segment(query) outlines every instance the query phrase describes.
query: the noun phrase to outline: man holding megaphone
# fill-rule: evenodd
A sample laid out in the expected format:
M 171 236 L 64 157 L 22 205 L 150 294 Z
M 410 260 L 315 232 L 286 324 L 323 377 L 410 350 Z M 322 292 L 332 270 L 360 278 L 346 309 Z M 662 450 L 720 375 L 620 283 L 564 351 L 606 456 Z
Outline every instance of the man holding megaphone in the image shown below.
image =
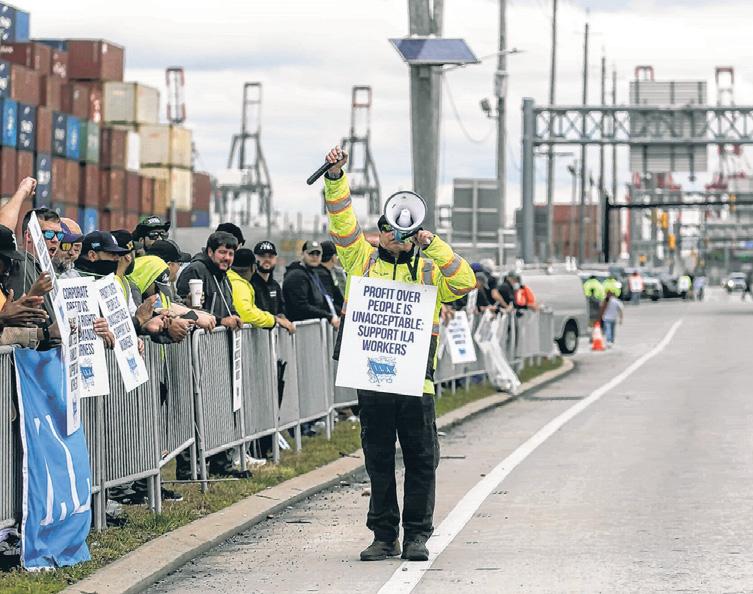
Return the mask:
M 433 373 L 435 367 L 441 303 L 457 300 L 475 288 L 476 280 L 470 265 L 432 232 L 421 228 L 427 207 L 419 195 L 409 192 L 399 192 L 388 199 L 379 222 L 379 245 L 375 249 L 366 240 L 352 208 L 348 181 L 342 169 L 348 156 L 337 146 L 325 158 L 331 165 L 325 175 L 325 198 L 330 230 L 341 264 L 348 274 L 346 298 L 352 276 L 363 276 L 405 283 L 432 285 L 437 287 L 432 333 L 426 366 L 422 398 L 358 389 L 362 441 L 366 468 L 372 483 L 367 525 L 374 533 L 374 542 L 360 554 L 363 561 L 380 560 L 402 554 L 398 540 L 400 516 L 396 490 L 395 466 L 396 436 L 400 441 L 405 466 L 404 499 L 402 519 L 404 536 L 402 558 L 417 561 L 429 559 L 426 542 L 433 532 L 433 516 L 435 497 L 435 475 L 439 460 L 439 447 L 435 421 Z M 339 357 L 339 340 L 344 330 L 342 324 L 334 357 Z

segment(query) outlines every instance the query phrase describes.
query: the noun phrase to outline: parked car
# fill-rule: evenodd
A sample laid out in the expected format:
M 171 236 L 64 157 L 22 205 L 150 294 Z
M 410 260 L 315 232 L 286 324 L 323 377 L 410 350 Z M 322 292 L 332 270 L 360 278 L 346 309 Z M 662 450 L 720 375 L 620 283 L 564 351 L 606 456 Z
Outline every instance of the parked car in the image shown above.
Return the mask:
M 742 272 L 732 272 L 723 284 L 723 286 L 730 294 L 736 291 L 744 292 L 746 285 L 746 274 Z
M 682 296 L 679 290 L 678 283 L 679 277 L 668 273 L 662 273 L 659 277 L 662 287 L 663 297 L 668 298 L 678 298 Z
M 555 340 L 562 354 L 572 354 L 576 352 L 580 335 L 586 333 L 588 328 L 588 307 L 579 276 L 573 273 L 552 274 L 536 271 L 523 271 L 522 275 L 524 284 L 531 288 L 538 303 L 547 306 L 553 310 L 555 333 Z
M 650 299 L 653 301 L 657 301 L 663 297 L 663 287 L 660 279 L 652 273 L 644 272 L 642 276 L 644 284 L 644 288 L 642 293 L 642 297 Z

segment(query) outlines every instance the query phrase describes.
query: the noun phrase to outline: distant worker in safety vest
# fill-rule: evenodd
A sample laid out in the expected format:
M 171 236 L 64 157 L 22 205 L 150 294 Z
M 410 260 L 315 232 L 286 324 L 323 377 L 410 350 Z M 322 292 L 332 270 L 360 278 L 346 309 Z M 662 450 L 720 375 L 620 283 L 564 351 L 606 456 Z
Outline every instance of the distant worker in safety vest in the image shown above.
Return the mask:
M 601 305 L 604 300 L 606 293 L 602 284 L 596 277 L 595 275 L 590 275 L 583 284 L 583 288 L 589 307 L 589 320 L 592 324 L 600 319 L 599 313 L 601 309 Z
M 516 273 L 511 273 L 510 276 L 513 282 L 514 298 L 514 305 L 517 310 L 523 310 L 527 309 L 535 311 L 539 309 L 539 306 L 536 301 L 533 291 L 527 286 L 523 284 L 521 276 Z
M 452 250 L 448 244 L 428 230 L 420 230 L 409 240 L 396 240 L 394 230 L 383 215 L 378 221 L 379 245 L 375 248 L 366 240 L 352 208 L 349 185 L 342 168 L 348 156 L 337 146 L 327 154 L 326 160 L 332 164 L 325 177 L 325 197 L 330 231 L 340 261 L 348 276 L 345 309 L 351 276 L 367 276 L 407 283 L 435 285 L 438 290 L 434 312 L 432 337 L 427 359 L 423 398 L 358 389 L 361 424 L 361 434 L 366 466 L 371 482 L 371 495 L 366 527 L 374 532 L 374 542 L 361 553 L 361 560 L 373 561 L 401 555 L 398 541 L 400 514 L 397 497 L 395 470 L 396 436 L 400 441 L 405 468 L 404 499 L 402 518 L 404 536 L 402 558 L 417 561 L 429 559 L 426 542 L 433 532 L 433 515 L 435 499 L 436 469 L 439 462 L 439 446 L 436 432 L 433 375 L 435 366 L 441 304 L 461 298 L 476 287 L 476 278 L 469 264 Z
M 614 275 L 611 272 L 603 282 L 603 287 L 604 293 L 611 292 L 615 297 L 619 298 L 621 295 L 622 287 L 622 283 L 616 279 Z
M 644 286 L 643 280 L 639 272 L 637 270 L 632 272 L 628 278 L 628 286 L 630 294 L 630 302 L 636 305 L 640 304 L 640 299 Z

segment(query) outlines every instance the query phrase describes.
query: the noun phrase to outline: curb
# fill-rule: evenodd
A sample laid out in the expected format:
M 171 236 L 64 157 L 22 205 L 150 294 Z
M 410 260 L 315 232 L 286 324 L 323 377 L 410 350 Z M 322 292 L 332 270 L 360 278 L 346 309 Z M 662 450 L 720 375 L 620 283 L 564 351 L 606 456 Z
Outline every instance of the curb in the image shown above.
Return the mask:
M 182 566 L 192 559 L 253 526 L 291 505 L 338 484 L 364 468 L 363 451 L 359 451 L 244 499 L 224 509 L 197 520 L 148 542 L 121 558 L 98 570 L 90 576 L 63 590 L 62 594 L 134 594 L 143 590 Z M 542 387 L 570 373 L 576 367 L 570 359 L 564 359 L 560 367 L 536 377 L 522 385 L 519 395 L 495 394 L 470 403 L 444 415 L 437 420 L 437 428 L 442 431 L 453 427 L 487 410 L 513 402 L 522 394 Z

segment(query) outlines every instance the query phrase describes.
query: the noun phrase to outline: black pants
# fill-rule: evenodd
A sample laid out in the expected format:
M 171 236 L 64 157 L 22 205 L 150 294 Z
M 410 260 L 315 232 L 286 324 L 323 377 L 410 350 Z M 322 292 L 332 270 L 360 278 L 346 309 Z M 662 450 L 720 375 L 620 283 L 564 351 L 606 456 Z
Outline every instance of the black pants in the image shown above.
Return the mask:
M 371 483 L 371 494 L 366 526 L 374 532 L 376 539 L 387 542 L 395 540 L 399 532 L 400 513 L 397 499 L 395 469 L 396 437 L 400 440 L 405 469 L 403 513 L 402 518 L 404 538 L 409 539 L 416 536 L 427 538 L 433 533 L 433 515 L 435 500 L 436 471 L 439 461 L 439 447 L 435 419 L 434 396 L 429 394 L 418 397 L 358 390 L 360 413 L 362 445 L 365 457 L 365 464 Z

